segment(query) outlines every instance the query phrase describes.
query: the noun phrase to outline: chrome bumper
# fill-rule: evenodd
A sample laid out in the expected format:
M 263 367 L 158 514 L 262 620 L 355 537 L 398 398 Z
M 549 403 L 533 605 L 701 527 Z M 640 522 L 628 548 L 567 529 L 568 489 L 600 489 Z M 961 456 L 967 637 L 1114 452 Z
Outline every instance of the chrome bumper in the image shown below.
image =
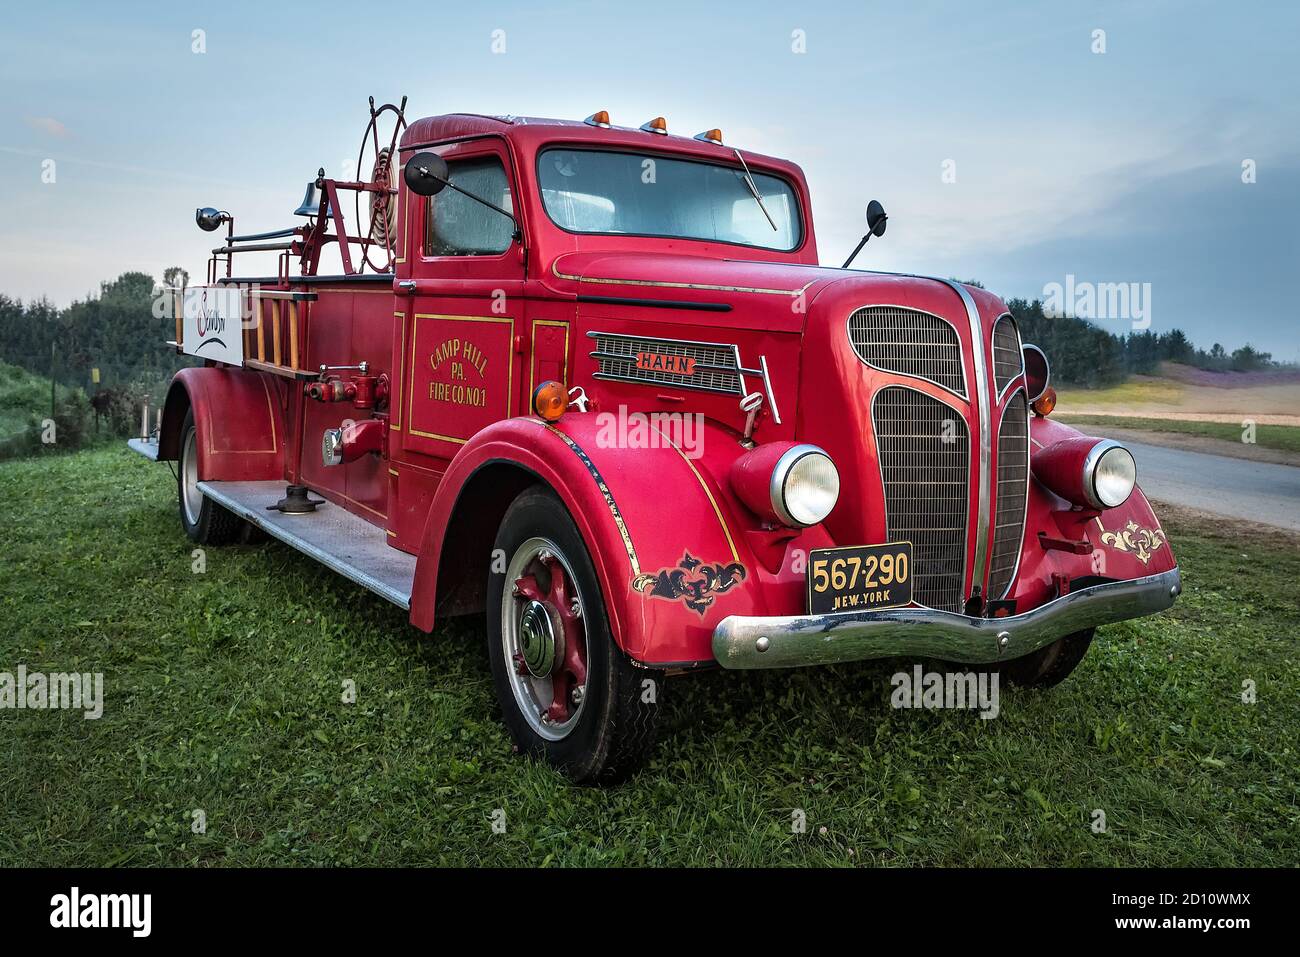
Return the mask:
M 727 617 L 716 627 L 712 640 L 713 655 L 723 667 L 734 669 L 778 668 L 904 656 L 921 656 L 962 663 L 989 663 L 1024 656 L 1066 635 L 1094 627 L 1152 614 L 1170 607 L 1182 590 L 1178 568 L 1166 572 L 1132 580 L 1101 584 L 1071 592 L 1023 614 L 1002 618 L 977 618 L 924 608 L 900 608 L 871 612 L 789 617 Z

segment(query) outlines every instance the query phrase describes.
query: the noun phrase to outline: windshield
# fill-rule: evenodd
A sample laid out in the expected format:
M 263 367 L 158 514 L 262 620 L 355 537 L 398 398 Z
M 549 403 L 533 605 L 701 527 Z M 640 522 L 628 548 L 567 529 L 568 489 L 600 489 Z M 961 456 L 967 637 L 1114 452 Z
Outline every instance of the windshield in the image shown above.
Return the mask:
M 780 178 L 755 172 L 752 177 L 763 204 L 754 199 L 741 168 L 640 153 L 554 148 L 543 151 L 539 159 L 539 179 L 544 207 L 557 226 L 570 232 L 670 237 L 722 242 L 785 251 L 794 250 L 803 238 L 796 197 L 790 185 Z

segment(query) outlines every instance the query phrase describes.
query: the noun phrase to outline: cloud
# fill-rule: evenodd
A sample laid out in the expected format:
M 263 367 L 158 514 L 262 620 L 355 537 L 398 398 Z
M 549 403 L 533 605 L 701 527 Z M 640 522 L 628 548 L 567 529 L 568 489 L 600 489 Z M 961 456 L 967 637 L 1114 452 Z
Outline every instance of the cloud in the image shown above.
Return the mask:
M 32 128 L 53 137 L 62 139 L 68 137 L 70 133 L 66 126 L 58 120 L 51 117 L 26 117 L 25 122 Z

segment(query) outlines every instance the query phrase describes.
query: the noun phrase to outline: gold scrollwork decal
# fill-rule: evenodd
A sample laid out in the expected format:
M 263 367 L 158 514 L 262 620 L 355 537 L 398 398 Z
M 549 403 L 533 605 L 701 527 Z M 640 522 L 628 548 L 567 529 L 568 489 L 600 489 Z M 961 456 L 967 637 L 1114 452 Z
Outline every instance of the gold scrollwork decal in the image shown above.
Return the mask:
M 1167 537 L 1161 528 L 1149 529 L 1138 525 L 1136 521 L 1130 520 L 1123 529 L 1116 531 L 1105 531 L 1103 526 L 1102 542 L 1120 552 L 1132 553 L 1142 564 L 1147 564 L 1155 550 L 1167 543 Z

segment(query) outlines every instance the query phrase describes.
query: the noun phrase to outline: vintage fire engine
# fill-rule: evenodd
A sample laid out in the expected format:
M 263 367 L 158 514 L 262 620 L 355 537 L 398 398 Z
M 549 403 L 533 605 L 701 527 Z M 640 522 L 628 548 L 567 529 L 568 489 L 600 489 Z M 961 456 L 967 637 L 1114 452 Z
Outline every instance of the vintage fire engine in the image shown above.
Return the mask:
M 665 676 L 713 666 L 752 670 L 914 655 L 997 670 L 1017 684 L 1054 685 L 1081 661 L 1098 626 L 1162 611 L 1180 594 L 1180 576 L 1164 532 L 1139 489 L 1130 451 L 1055 422 L 1047 358 L 1022 338 L 1003 301 L 981 288 L 941 279 L 819 266 L 806 180 L 796 164 L 732 148 L 716 128 L 693 137 L 669 136 L 664 119 L 619 128 L 602 112 L 580 121 L 452 114 L 406 123 L 400 106 L 373 104 L 355 182 L 316 176 L 292 229 L 238 236 L 228 212 L 199 209 L 200 227 L 225 230 L 204 286 L 177 291 L 176 349 L 207 361 L 174 377 L 156 437 L 136 448 L 177 465 L 180 523 L 196 543 L 230 543 L 254 525 L 406 610 L 414 627 L 429 633 L 446 616 L 485 612 L 490 665 L 506 723 L 520 751 L 546 759 L 579 781 L 614 781 L 650 750 Z M 234 277 L 231 260 L 244 250 L 276 254 L 276 274 Z M 863 242 L 884 232 L 885 212 L 873 201 Z M 337 254 L 342 270 L 321 270 L 325 251 Z

